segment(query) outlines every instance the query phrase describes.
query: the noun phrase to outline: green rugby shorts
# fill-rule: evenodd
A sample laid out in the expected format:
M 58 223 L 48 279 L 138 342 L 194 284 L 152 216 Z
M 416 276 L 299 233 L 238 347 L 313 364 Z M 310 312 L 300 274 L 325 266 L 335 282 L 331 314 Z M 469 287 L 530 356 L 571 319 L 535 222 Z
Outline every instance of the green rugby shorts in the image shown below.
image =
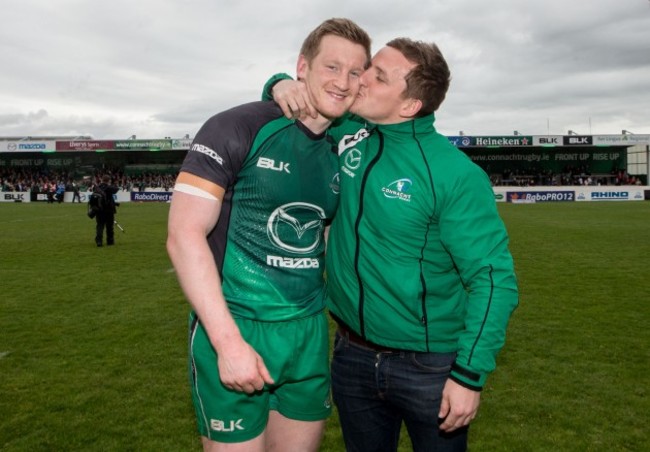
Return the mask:
M 190 316 L 190 378 L 193 402 L 200 434 L 212 440 L 227 443 L 243 442 L 254 438 L 263 432 L 266 426 L 270 410 L 275 410 L 287 418 L 303 421 L 316 421 L 326 419 L 331 413 L 328 324 L 325 312 L 313 316 L 297 320 L 278 322 L 262 322 L 239 318 L 235 319 L 243 337 L 262 357 L 275 383 L 254 394 L 246 394 L 228 389 L 221 384 L 217 362 L 218 358 L 194 312 Z

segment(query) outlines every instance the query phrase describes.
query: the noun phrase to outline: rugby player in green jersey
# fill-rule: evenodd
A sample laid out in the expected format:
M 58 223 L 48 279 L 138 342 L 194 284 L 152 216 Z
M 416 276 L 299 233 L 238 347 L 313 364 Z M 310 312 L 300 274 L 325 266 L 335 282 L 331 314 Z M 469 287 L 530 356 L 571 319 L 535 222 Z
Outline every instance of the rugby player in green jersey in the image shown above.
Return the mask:
M 190 318 L 190 376 L 197 421 L 205 451 L 317 451 L 322 437 L 325 419 L 331 413 L 328 356 L 328 324 L 324 312 L 324 232 L 338 206 L 338 157 L 327 130 L 332 120 L 346 113 L 359 91 L 359 78 L 370 61 L 370 38 L 358 25 L 348 19 L 331 19 L 318 26 L 304 41 L 297 64 L 297 75 L 306 87 L 317 114 L 300 120 L 285 119 L 279 106 L 269 102 L 256 102 L 233 108 L 210 118 L 197 133 L 177 178 L 169 215 L 167 248 L 181 286 L 193 309 Z

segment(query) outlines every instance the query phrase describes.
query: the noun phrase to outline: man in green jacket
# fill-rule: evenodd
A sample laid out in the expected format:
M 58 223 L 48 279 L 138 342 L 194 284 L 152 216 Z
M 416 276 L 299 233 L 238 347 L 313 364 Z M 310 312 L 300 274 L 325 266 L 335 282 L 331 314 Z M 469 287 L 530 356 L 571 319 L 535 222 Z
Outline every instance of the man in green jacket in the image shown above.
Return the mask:
M 338 140 L 340 191 L 340 207 L 331 227 L 327 252 L 328 308 L 338 326 L 332 364 L 332 385 L 347 451 L 396 451 L 401 425 L 404 421 L 415 450 L 466 450 L 468 425 L 477 413 L 482 388 L 504 343 L 508 319 L 518 303 L 518 289 L 506 230 L 497 210 L 488 176 L 434 128 L 434 114 L 445 97 L 450 77 L 448 66 L 437 46 L 398 37 L 376 54 L 369 69 L 362 75 L 360 92 L 350 111 L 356 115 L 334 124 L 329 132 Z M 268 82 L 265 93 L 272 91 L 286 115 L 297 115 L 310 110 L 310 100 L 297 81 L 279 81 L 281 74 Z

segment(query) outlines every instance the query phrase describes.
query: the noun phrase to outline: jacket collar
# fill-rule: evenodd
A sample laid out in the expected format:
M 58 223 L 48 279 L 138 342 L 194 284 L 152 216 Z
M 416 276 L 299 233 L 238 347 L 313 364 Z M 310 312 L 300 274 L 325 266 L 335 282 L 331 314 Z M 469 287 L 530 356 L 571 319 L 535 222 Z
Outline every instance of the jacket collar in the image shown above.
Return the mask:
M 384 133 L 406 133 L 419 135 L 419 134 L 436 132 L 434 125 L 435 120 L 435 116 L 432 112 L 432 114 L 395 124 L 383 124 L 379 125 L 373 124 L 369 124 L 372 128 L 376 128 Z

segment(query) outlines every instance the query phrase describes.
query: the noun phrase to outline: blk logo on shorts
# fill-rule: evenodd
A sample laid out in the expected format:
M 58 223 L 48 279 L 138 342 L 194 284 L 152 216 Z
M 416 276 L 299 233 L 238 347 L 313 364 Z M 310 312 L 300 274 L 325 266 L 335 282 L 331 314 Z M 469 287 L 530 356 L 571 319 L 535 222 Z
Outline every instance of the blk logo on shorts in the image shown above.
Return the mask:
M 210 424 L 211 429 L 215 431 L 226 432 L 231 432 L 237 430 L 246 430 L 241 425 L 243 419 L 234 420 L 226 421 L 214 419 L 211 419 Z

